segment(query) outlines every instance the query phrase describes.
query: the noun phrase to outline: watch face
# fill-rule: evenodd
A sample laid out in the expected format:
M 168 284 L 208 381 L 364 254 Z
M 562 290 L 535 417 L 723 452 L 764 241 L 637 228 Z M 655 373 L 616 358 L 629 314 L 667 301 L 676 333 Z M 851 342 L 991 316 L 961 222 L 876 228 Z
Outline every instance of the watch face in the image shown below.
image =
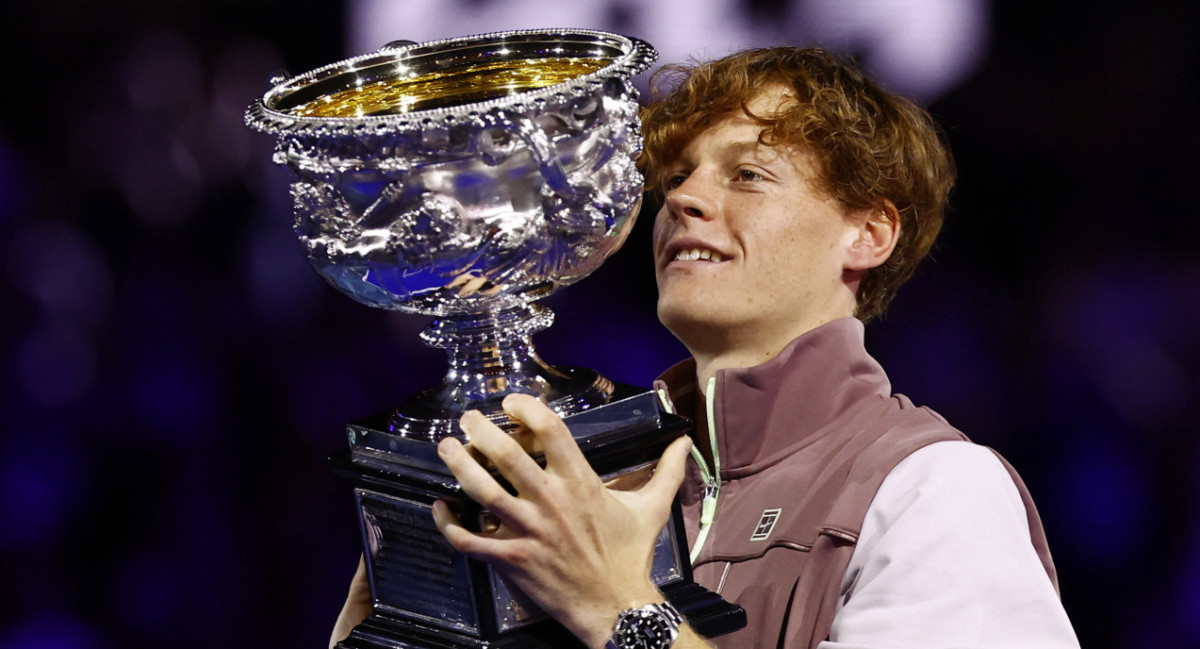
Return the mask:
M 642 610 L 632 610 L 623 614 L 614 636 L 616 646 L 622 649 L 666 649 L 671 645 L 675 637 L 675 631 L 663 615 L 652 611 Z

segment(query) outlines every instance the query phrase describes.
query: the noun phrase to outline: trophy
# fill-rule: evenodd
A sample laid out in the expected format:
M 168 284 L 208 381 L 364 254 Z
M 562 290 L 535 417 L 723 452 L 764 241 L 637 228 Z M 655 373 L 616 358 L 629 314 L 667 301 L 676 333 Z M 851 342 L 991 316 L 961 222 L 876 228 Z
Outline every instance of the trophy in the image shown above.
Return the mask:
M 466 410 L 478 410 L 507 431 L 516 429 L 499 404 L 510 393 L 534 394 L 563 417 L 594 470 L 608 480 L 651 468 L 668 444 L 689 428 L 689 421 L 661 411 L 654 393 L 612 382 L 593 370 L 548 365 L 536 354 L 530 336 L 552 324 L 553 314 L 535 301 L 590 274 L 625 241 L 640 205 L 643 181 L 635 162 L 642 149 L 636 92 L 630 80 L 655 60 L 654 48 L 637 39 L 599 31 L 558 29 L 503 32 L 421 43 L 403 41 L 296 76 L 275 74 L 269 91 L 246 111 L 248 125 L 278 138 L 273 160 L 292 169 L 295 230 L 311 264 L 330 284 L 365 305 L 435 317 L 420 338 L 447 353 L 450 365 L 441 383 L 400 402 L 395 408 L 348 424 L 349 449 L 330 459 L 353 482 L 375 612 L 339 646 L 350 648 L 409 647 L 461 648 L 574 646 L 577 642 L 496 570 L 458 554 L 435 529 L 430 512 L 435 499 L 450 502 L 468 527 L 484 527 L 489 514 L 467 498 L 436 454 L 437 442 L 448 435 L 466 439 L 456 422 Z M 741 627 L 745 613 L 693 582 L 677 503 L 656 545 L 651 578 L 700 633 L 712 636 Z

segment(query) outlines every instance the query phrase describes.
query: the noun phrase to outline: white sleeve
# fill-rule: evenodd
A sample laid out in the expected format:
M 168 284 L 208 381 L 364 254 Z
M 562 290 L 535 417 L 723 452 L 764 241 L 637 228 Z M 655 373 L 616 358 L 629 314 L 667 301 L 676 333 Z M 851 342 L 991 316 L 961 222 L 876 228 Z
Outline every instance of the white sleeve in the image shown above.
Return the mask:
M 1075 633 L 1030 541 L 1025 509 L 1011 476 L 989 449 L 967 442 L 948 441 L 924 447 L 897 464 L 886 477 L 868 509 L 859 540 L 843 579 L 841 597 L 828 641 L 818 644 L 818 649 L 990 648 L 1079 648 Z

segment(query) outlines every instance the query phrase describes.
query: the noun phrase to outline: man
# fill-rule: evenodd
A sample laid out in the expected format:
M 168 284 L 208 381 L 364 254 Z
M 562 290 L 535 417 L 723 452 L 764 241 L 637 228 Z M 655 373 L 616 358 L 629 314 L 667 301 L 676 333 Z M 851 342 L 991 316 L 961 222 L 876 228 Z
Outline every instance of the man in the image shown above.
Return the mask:
M 1078 647 L 1057 595 L 1054 571 L 1035 509 L 1017 475 L 990 450 L 972 444 L 935 414 L 891 393 L 885 373 L 863 349 L 863 323 L 881 312 L 936 239 L 955 170 L 929 115 L 820 51 L 778 48 L 745 52 L 693 68 L 674 68 L 683 78 L 669 95 L 646 109 L 644 169 L 663 201 L 654 226 L 654 249 L 659 317 L 693 356 L 655 382 L 666 404 L 696 420 L 695 434 L 669 446 L 648 484 L 632 492 L 608 487 L 591 471 L 561 420 L 533 397 L 509 396 L 504 409 L 531 430 L 546 451 L 543 470 L 514 441 L 476 412 L 462 418 L 473 451 L 492 460 L 518 492 L 505 492 L 458 440 L 443 440 L 438 452 L 469 495 L 497 516 L 496 528 L 469 533 L 440 502 L 433 510 L 438 527 L 457 550 L 497 566 L 589 647 L 615 646 L 646 623 L 667 629 L 666 639 L 650 646 L 684 648 L 708 646 L 686 623 L 679 625 L 648 577 L 652 548 L 677 491 L 681 497 L 696 580 L 747 609 L 748 627 L 711 641 L 720 647 Z M 334 638 L 368 611 L 361 570 Z

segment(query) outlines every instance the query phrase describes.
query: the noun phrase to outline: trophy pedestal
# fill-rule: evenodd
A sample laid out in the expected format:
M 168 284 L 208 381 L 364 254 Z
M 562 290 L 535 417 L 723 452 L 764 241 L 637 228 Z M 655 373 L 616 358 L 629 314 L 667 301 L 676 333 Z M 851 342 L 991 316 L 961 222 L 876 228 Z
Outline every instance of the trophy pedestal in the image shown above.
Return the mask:
M 337 646 L 347 649 L 429 649 L 540 648 L 581 646 L 570 633 L 533 604 L 497 571 L 454 550 L 434 526 L 431 510 L 435 500 L 447 500 L 468 528 L 479 530 L 487 513 L 463 494 L 457 482 L 437 457 L 435 439 L 399 436 L 388 431 L 389 412 L 349 424 L 350 449 L 329 458 L 337 471 L 353 480 L 375 612 Z M 565 418 L 591 467 L 606 481 L 653 466 L 670 443 L 691 428 L 691 421 L 659 410 L 655 394 L 618 384 L 612 402 Z M 745 611 L 693 582 L 678 501 L 656 544 L 651 578 L 698 632 L 709 637 L 736 630 L 745 624 Z

